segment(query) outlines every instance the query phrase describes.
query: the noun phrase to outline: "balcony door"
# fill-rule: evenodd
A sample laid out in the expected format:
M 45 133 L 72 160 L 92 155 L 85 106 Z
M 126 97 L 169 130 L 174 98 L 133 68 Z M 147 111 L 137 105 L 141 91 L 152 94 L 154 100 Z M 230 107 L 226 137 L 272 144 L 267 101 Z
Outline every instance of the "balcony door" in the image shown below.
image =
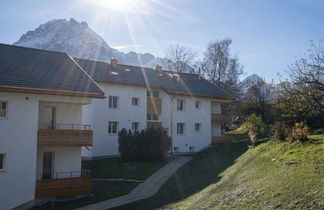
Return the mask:
M 54 152 L 44 152 L 43 155 L 43 173 L 42 178 L 45 179 L 52 179 L 53 177 L 53 167 L 54 163 L 53 165 L 54 157 Z
M 46 106 L 45 117 L 45 121 L 46 125 L 50 126 L 47 128 L 51 129 L 55 129 L 56 121 L 56 107 L 52 106 Z

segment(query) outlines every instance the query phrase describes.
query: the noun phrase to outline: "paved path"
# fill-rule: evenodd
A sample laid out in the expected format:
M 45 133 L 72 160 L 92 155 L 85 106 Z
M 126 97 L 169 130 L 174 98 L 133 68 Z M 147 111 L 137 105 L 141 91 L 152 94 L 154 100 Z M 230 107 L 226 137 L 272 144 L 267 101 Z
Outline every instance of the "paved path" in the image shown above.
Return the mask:
M 140 184 L 128 194 L 126 195 L 100 202 L 80 208 L 78 210 L 104 210 L 122 205 L 147 198 L 152 196 L 157 193 L 160 188 L 176 171 L 179 168 L 187 162 L 192 159 L 191 157 L 179 156 L 178 157 L 160 169 L 148 178 L 142 183 Z

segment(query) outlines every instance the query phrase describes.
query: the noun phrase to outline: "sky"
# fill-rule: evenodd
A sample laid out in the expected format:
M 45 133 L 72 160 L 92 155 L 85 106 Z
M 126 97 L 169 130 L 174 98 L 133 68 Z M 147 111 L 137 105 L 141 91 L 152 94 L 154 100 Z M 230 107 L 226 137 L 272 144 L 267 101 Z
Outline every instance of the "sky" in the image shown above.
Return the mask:
M 164 57 L 170 44 L 180 44 L 191 48 L 202 56 L 210 42 L 230 37 L 233 41 L 231 48 L 232 56 L 236 55 L 244 67 L 244 77 L 253 74 L 257 74 L 269 81 L 279 81 L 278 72 L 284 76 L 289 66 L 296 58 L 306 52 L 310 44 L 310 40 L 318 41 L 324 38 L 324 0 L 68 0 L 0 0 L 0 43 L 6 43 L 10 44 L 18 40 L 21 35 L 52 19 L 74 18 L 78 21 L 86 21 L 91 28 L 106 40 L 109 45 L 125 52 L 132 50 L 143 53 L 149 52 L 157 56 Z

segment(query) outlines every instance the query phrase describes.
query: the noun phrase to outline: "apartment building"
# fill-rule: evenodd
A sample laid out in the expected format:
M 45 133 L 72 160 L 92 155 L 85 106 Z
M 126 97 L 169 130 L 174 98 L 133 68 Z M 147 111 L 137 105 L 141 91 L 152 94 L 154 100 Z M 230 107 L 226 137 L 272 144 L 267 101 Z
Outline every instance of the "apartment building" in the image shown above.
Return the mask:
M 93 98 L 104 99 L 104 93 L 82 68 L 69 56 L 64 53 L 54 52 L 0 44 L 0 181 L 0 209 L 10 209 L 33 202 L 34 200 L 59 196 L 69 196 L 88 193 L 91 189 L 91 179 L 86 173 L 81 171 L 81 146 L 92 146 L 93 131 L 91 125 L 83 125 L 83 107 L 91 104 Z
M 224 140 L 221 127 L 222 123 L 230 120 L 230 116 L 222 114 L 221 109 L 221 104 L 232 102 L 233 98 L 229 93 L 204 79 L 197 74 L 177 73 L 167 71 L 163 71 L 159 65 L 154 69 L 118 64 L 117 60 L 111 59 L 110 63 L 99 61 L 74 58 L 77 63 L 93 78 L 106 94 L 107 99 L 94 99 L 93 103 L 84 107 L 84 123 L 89 124 L 93 124 L 94 133 L 93 146 L 84 148 L 81 154 L 85 157 L 89 157 L 112 156 L 119 155 L 118 146 L 118 131 L 123 128 L 139 130 L 148 127 L 163 127 L 172 138 L 172 152 L 179 153 L 198 152 L 211 144 Z

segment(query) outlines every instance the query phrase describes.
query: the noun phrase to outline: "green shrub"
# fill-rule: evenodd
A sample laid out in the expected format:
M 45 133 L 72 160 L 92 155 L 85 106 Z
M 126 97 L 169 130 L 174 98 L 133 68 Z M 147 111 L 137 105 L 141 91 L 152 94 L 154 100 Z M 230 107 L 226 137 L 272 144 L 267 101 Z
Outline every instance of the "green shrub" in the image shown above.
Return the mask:
M 245 121 L 249 130 L 248 135 L 253 144 L 256 143 L 259 138 L 264 136 L 265 135 L 267 130 L 267 126 L 263 121 L 261 117 L 256 115 L 257 114 L 251 114 L 251 115 L 247 117 Z
M 289 130 L 290 130 L 286 123 L 282 121 L 277 121 L 279 122 L 275 122 L 272 126 L 271 124 L 271 137 L 276 140 L 285 141 L 287 137 L 290 133 Z
M 292 132 L 291 134 L 293 141 L 297 141 L 304 142 L 308 140 L 309 128 L 305 123 L 301 122 L 299 123 L 295 123 L 294 127 L 292 128 Z
M 148 128 L 140 131 L 140 132 L 123 129 L 119 132 L 119 136 L 118 140 L 119 144 L 119 151 L 123 160 L 163 160 L 165 157 L 165 152 L 170 149 L 170 138 L 165 131 L 161 128 Z

